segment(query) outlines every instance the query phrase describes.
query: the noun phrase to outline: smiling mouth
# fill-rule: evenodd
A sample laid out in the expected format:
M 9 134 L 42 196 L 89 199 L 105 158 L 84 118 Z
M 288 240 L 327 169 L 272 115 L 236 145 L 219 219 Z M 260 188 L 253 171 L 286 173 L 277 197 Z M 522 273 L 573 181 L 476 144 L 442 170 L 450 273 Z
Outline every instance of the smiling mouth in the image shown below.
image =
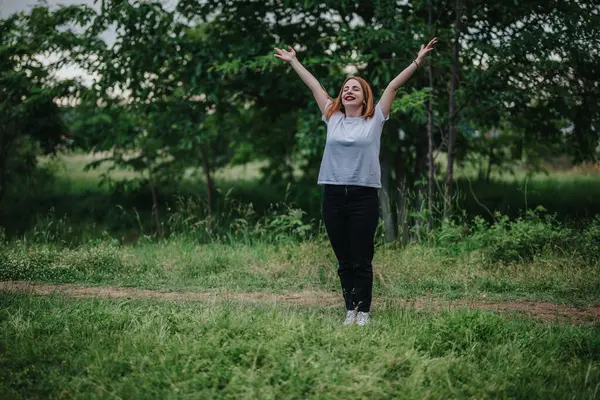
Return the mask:
M 355 97 L 351 96 L 347 96 L 343 98 L 345 99 L 343 100 L 350 101 L 355 100 Z

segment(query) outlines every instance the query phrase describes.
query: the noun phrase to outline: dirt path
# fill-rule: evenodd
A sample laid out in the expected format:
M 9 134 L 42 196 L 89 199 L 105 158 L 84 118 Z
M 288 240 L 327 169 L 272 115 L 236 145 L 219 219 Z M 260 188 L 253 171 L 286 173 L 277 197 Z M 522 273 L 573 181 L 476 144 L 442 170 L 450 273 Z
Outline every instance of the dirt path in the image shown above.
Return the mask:
M 257 292 L 236 293 L 230 292 L 173 292 L 116 287 L 89 287 L 71 284 L 37 284 L 19 281 L 1 281 L 0 286 L 0 291 L 11 292 L 23 292 L 41 295 L 60 294 L 80 298 L 94 297 L 111 298 L 127 298 L 158 299 L 180 301 L 207 301 L 230 300 L 248 302 L 279 302 L 304 305 L 338 306 L 342 303 L 337 293 L 306 291 L 280 294 Z M 600 307 L 577 308 L 558 304 L 527 301 L 490 301 L 482 299 L 470 299 L 446 300 L 435 297 L 424 297 L 410 300 L 402 299 L 379 298 L 374 301 L 398 307 L 426 311 L 436 311 L 465 309 L 469 310 L 476 309 L 494 311 L 501 314 L 508 313 L 514 313 L 523 314 L 544 321 L 557 321 L 575 324 L 585 324 L 600 325 Z

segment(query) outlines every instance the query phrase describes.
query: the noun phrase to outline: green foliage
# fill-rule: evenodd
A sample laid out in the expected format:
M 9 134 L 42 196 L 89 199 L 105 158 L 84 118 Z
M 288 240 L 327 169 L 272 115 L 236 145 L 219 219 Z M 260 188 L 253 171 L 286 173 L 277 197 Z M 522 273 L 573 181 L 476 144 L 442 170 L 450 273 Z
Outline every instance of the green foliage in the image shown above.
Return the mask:
M 166 226 L 172 235 L 181 235 L 190 236 L 201 242 L 251 243 L 256 242 L 272 243 L 293 242 L 303 241 L 312 237 L 314 233 L 314 223 L 306 220 L 306 213 L 300 209 L 287 204 L 273 204 L 262 214 L 258 214 L 251 203 L 245 205 L 227 195 L 221 209 L 218 213 L 209 214 L 206 202 L 201 199 L 187 198 L 178 198 L 172 208 L 169 207 Z
M 583 257 L 591 263 L 600 261 L 600 257 L 598 249 L 600 249 L 600 216 L 596 216 L 596 218 L 587 226 L 583 232 L 580 237 L 580 241 L 577 243 Z
M 0 61 L 2 145 L 0 174 L 13 175 L 34 167 L 34 144 L 40 140 L 45 151 L 53 148 L 64 129 L 61 113 L 76 145 L 107 156 L 89 165 L 93 169 L 104 165 L 136 171 L 129 184 L 137 189 L 144 185 L 154 211 L 162 209 L 170 183 L 179 183 L 190 171 L 201 172 L 210 221 L 223 219 L 223 200 L 214 181 L 214 172 L 229 163 L 266 162 L 262 183 L 277 188 L 315 181 L 324 144 L 324 127 L 311 95 L 292 69 L 271 56 L 273 46 L 295 45 L 300 59 L 334 97 L 347 73 L 362 75 L 372 83 L 376 100 L 391 80 L 410 63 L 418 49 L 434 32 L 442 39 L 432 57 L 403 87 L 383 137 L 382 158 L 389 167 L 391 202 L 404 202 L 397 186 L 415 187 L 418 206 L 406 222 L 420 227 L 423 220 L 437 217 L 437 210 L 423 213 L 428 146 L 424 133 L 427 119 L 426 103 L 432 99 L 434 153 L 446 151 L 449 69 L 455 11 L 454 2 L 329 2 L 297 1 L 249 2 L 244 0 L 218 1 L 181 0 L 174 8 L 155 1 L 103 1 L 98 13 L 86 6 L 61 7 L 51 12 L 45 4 L 33 8 L 29 15 L 19 14 L 1 21 Z M 590 2 L 567 1 L 529 5 L 524 2 L 488 4 L 477 0 L 461 18 L 459 84 L 456 96 L 460 123 L 457 160 L 479 165 L 481 178 L 512 168 L 522 161 L 538 167 L 543 157 L 568 152 L 577 162 L 595 159 L 598 140 L 597 72 L 598 16 Z M 269 237 L 306 235 L 305 220 L 318 216 L 314 191 L 298 188 L 298 206 L 307 216 L 279 218 L 290 213 L 279 210 L 269 223 Z M 96 77 L 86 90 L 74 82 L 57 83 L 52 76 L 58 67 L 72 62 Z M 555 213 L 551 204 L 533 203 L 507 209 L 502 193 L 491 200 L 490 208 L 511 216 L 540 204 Z M 117 32 L 114 44 L 101 41 L 101 34 L 110 27 Z M 45 67 L 37 55 L 57 55 L 58 60 Z M 583 217 L 595 213 L 589 195 Z M 531 257 L 517 248 L 505 257 Z M 214 234 L 215 222 L 207 222 L 207 238 Z M 501 131 L 498 137 L 488 141 L 485 132 Z M 155 212 L 154 230 L 164 226 Z M 6 185 L 0 175 L 0 196 Z M 484 133 L 478 138 L 472 134 L 476 129 Z M 578 213 L 579 207 L 570 207 L 569 213 Z M 225 229 L 216 236 L 227 236 Z
M 430 88 L 425 88 L 418 90 L 414 90 L 410 93 L 406 93 L 400 92 L 392 105 L 391 113 L 399 113 L 410 116 L 414 121 L 423 124 L 427 121 L 427 113 L 425 107 L 425 105 L 431 95 L 431 91 Z
M 453 254 L 459 254 L 465 252 L 478 251 L 488 265 L 499 265 L 517 263 L 530 262 L 538 257 L 552 255 L 578 257 L 594 262 L 600 261 L 597 252 L 589 252 L 597 243 L 597 219 L 593 220 L 584 231 L 571 229 L 560 223 L 551 215 L 544 215 L 545 209 L 541 208 L 535 211 L 528 211 L 525 217 L 520 217 L 513 220 L 504 215 L 497 213 L 495 217 L 495 222 L 491 226 L 482 217 L 476 217 L 472 224 L 458 224 L 452 221 L 445 223 L 433 233 L 435 245 L 447 252 Z
M 30 136 L 26 135 L 22 135 L 14 140 L 4 161 L 3 167 L 6 178 L 5 183 L 12 186 L 17 182 L 30 181 L 35 178 L 36 172 L 36 168 L 38 165 L 38 157 L 43 153 L 38 142 Z M 9 191 L 11 187 L 8 186 L 5 191 Z M 52 174 L 45 174 L 48 176 Z
M 573 234 L 570 229 L 565 228 L 556 223 L 552 218 L 541 219 L 537 213 L 529 212 L 526 218 L 521 218 L 511 221 L 505 216 L 498 216 L 498 221 L 488 230 L 482 230 L 482 224 L 477 224 L 478 229 L 473 234 L 473 240 L 487 248 L 485 252 L 490 261 L 494 262 L 507 263 L 519 261 L 529 261 L 545 253 L 553 254 L 567 251 L 572 248 L 572 242 Z
M 14 14 L 5 19 L 0 19 L 0 201 L 14 182 L 27 178 L 36 167 L 37 145 L 46 153 L 54 151 L 66 132 L 61 116 L 57 99 L 72 99 L 81 87 L 77 82 L 67 80 L 58 83 L 53 73 L 67 60 L 75 60 L 77 52 L 84 47 L 87 51 L 92 49 L 91 42 L 86 42 L 73 33 L 71 29 L 81 27 L 86 24 L 91 16 L 91 9 L 83 6 L 62 7 L 51 13 L 43 3 L 33 8 L 29 14 Z M 65 55 L 56 62 L 42 62 L 41 56 L 63 51 Z
M 464 47 L 461 55 L 477 63 L 463 66 L 465 75 L 461 81 L 464 98 L 470 100 L 462 113 L 466 119 L 499 126 L 503 121 L 508 122 L 521 139 L 514 144 L 534 153 L 556 144 L 562 145 L 576 161 L 593 160 L 597 158 L 596 149 L 598 138 L 595 134 L 592 121 L 597 121 L 599 109 L 594 105 L 588 104 L 590 95 L 598 95 L 598 88 L 587 80 L 598 73 L 595 50 L 600 44 L 598 37 L 599 14 L 587 10 L 596 7 L 589 4 L 583 6 L 575 1 L 540 3 L 534 12 L 526 2 L 508 6 L 502 2 L 491 6 L 472 7 L 467 16 L 468 39 L 472 46 Z M 485 93 L 485 99 L 480 100 L 476 93 Z M 562 130 L 565 126 L 565 121 L 569 121 L 570 129 Z M 567 79 L 556 79 L 564 75 Z M 573 21 L 578 21 L 574 29 Z
M 132 173 L 128 171 L 111 170 L 109 165 L 96 171 L 83 172 L 83 166 L 91 160 L 89 155 L 74 153 L 44 159 L 35 174 L 16 183 L 6 197 L 0 210 L 1 223 L 9 238 L 25 237 L 35 243 L 56 243 L 71 247 L 108 238 L 124 243 L 135 242 L 139 237 L 152 236 L 154 228 L 150 187 L 129 180 Z M 213 234 L 208 234 L 207 201 L 202 182 L 193 177 L 180 183 L 172 182 L 157 192 L 165 233 L 182 234 L 192 232 L 204 243 L 226 239 L 228 231 L 235 237 L 252 236 L 250 232 L 257 222 L 269 215 L 285 215 L 288 208 L 304 211 L 302 219 L 304 225 L 312 225 L 314 234 L 321 218 L 321 188 L 311 180 L 302 179 L 286 188 L 285 183 L 268 185 L 258 179 L 240 180 L 226 172 L 216 183 L 219 195 L 211 220 Z M 475 217 L 482 216 L 492 223 L 492 217 L 482 208 L 481 203 L 492 212 L 497 211 L 513 220 L 519 216 L 526 204 L 530 207 L 542 206 L 561 223 L 586 227 L 591 216 L 600 211 L 600 181 L 592 171 L 588 174 L 569 172 L 541 176 L 537 174 L 526 181 L 506 177 L 501 180 L 495 174 L 489 184 L 477 179 L 469 183 L 463 178 L 458 178 L 457 206 L 465 215 L 455 219 L 460 234 L 464 222 L 467 230 Z M 410 218 L 426 222 L 428 215 L 425 208 L 419 210 L 416 197 L 409 197 Z M 425 223 L 411 228 L 411 238 L 417 242 L 427 237 Z M 96 187 L 106 169 L 115 184 L 113 187 Z M 242 230 L 233 224 L 236 218 L 245 220 Z M 258 166 L 253 165 L 246 168 L 258 170 Z M 247 209 L 252 209 L 252 214 L 246 217 Z M 195 223 L 204 225 L 202 229 L 196 227 Z M 195 205 L 185 206 L 188 200 Z M 187 225 L 181 222 L 190 219 Z

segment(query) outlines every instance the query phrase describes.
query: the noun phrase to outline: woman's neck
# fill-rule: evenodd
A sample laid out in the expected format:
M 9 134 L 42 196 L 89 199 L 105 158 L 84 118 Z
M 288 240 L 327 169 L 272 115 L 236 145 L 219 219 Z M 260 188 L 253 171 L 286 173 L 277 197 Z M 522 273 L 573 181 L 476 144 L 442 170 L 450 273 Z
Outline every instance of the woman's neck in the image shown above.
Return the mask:
M 361 117 L 362 113 L 362 107 L 351 107 L 345 106 L 345 116 L 348 117 Z

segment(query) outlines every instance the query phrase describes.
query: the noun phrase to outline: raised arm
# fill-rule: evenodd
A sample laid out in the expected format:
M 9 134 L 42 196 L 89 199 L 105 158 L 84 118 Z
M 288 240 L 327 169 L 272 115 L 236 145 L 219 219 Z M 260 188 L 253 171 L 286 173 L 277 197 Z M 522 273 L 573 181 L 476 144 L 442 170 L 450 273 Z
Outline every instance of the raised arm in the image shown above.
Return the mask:
M 379 102 L 384 115 L 384 116 L 388 116 L 397 91 L 413 74 L 423 62 L 423 58 L 433 49 L 433 45 L 437 43 L 437 37 L 434 37 L 428 44 L 427 46 L 421 45 L 421 48 L 416 59 L 388 84 Z
M 310 88 L 322 114 L 325 114 L 325 107 L 329 98 L 326 92 L 318 81 L 297 59 L 295 50 L 289 46 L 289 51 L 276 48 L 275 49 L 277 53 L 274 56 L 288 62 L 306 85 Z

